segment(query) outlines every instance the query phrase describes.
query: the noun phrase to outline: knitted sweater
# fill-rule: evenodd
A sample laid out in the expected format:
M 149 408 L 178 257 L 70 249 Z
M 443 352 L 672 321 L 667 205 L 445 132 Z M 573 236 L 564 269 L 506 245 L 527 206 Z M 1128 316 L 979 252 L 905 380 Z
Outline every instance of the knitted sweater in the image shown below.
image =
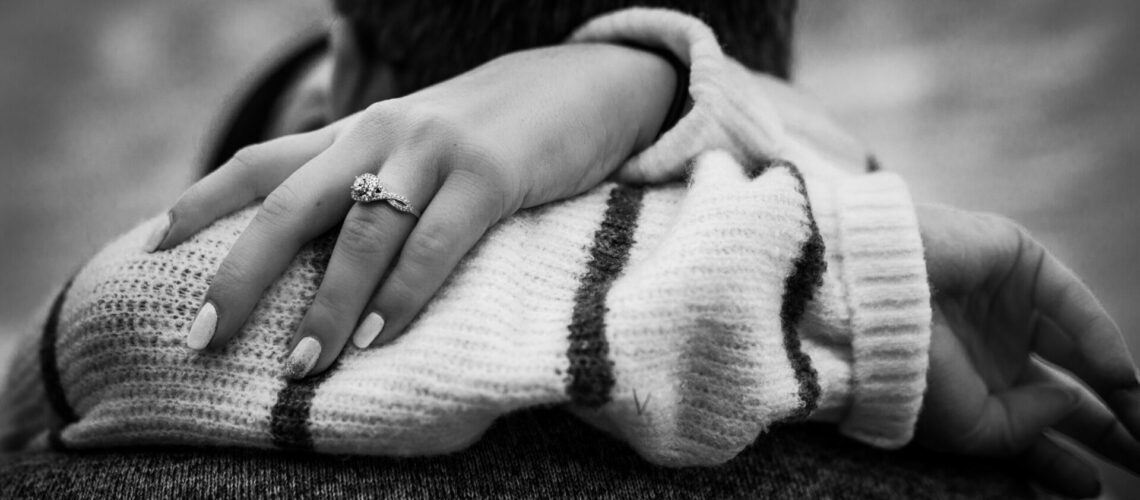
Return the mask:
M 6 447 L 53 445 L 80 448 L 146 444 L 275 447 L 342 453 L 406 455 L 443 453 L 469 446 L 499 415 L 534 406 L 563 405 L 576 415 L 626 441 L 647 460 L 667 466 L 725 463 L 773 424 L 812 418 L 836 422 L 851 437 L 886 448 L 909 441 L 925 384 L 930 311 L 921 243 L 906 188 L 893 174 L 845 175 L 786 131 L 747 70 L 722 55 L 709 29 L 693 18 L 666 11 L 627 10 L 597 19 L 578 31 L 573 40 L 620 40 L 667 48 L 690 66 L 691 111 L 655 144 L 622 167 L 621 178 L 652 181 L 678 179 L 692 166 L 688 182 L 639 186 L 606 183 L 574 199 L 522 212 L 491 229 L 401 338 L 387 347 L 347 351 L 328 373 L 299 383 L 282 377 L 287 344 L 316 290 L 333 241 L 326 237 L 303 249 L 283 276 L 272 285 L 238 336 L 221 352 L 197 353 L 184 348 L 184 338 L 215 269 L 254 212 L 251 207 L 219 221 L 176 248 L 152 254 L 141 251 L 153 219 L 110 244 L 83 267 L 45 313 L 43 327 L 28 335 L 0 400 L 0 443 Z

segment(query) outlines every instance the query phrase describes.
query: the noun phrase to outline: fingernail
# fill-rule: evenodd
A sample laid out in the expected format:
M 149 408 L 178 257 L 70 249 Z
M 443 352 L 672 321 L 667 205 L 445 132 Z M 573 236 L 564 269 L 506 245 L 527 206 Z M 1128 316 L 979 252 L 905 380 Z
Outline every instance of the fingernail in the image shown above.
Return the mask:
M 308 375 L 317 362 L 321 352 L 321 345 L 314 337 L 304 337 L 296 346 L 291 353 L 286 364 L 286 376 L 293 379 L 301 379 Z
M 199 311 L 192 324 L 189 333 L 186 338 L 186 344 L 190 349 L 197 350 L 202 350 L 207 346 L 214 335 L 217 323 L 217 313 L 215 308 L 211 303 L 206 302 Z
M 160 244 L 165 240 L 166 236 L 170 229 L 172 223 L 170 214 L 168 212 L 149 237 L 143 249 L 148 253 L 151 253 L 157 250 Z
M 355 331 L 353 337 L 353 342 L 356 347 L 360 349 L 365 349 L 369 347 L 380 332 L 384 326 L 385 322 L 382 316 L 375 312 L 372 312 L 363 320 Z

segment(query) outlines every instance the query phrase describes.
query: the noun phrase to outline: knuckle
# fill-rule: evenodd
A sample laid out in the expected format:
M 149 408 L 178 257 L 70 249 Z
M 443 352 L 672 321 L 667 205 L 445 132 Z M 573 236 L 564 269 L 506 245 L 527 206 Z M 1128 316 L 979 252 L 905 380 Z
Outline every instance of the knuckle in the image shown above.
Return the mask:
M 475 145 L 465 145 L 460 152 L 464 163 L 472 165 L 477 169 L 479 180 L 473 182 L 485 191 L 500 194 L 519 183 L 519 174 L 523 169 L 510 167 L 511 163 L 504 160 L 502 156 L 486 148 L 479 147 Z
M 457 123 L 455 119 L 436 109 L 420 106 L 414 109 L 410 116 L 412 125 L 411 132 L 413 138 L 420 142 L 432 142 L 438 144 L 447 144 L 454 143 L 462 135 L 462 128 Z
M 264 151 L 264 145 L 259 144 L 246 146 L 237 151 L 231 159 L 231 164 L 243 171 L 251 170 L 255 166 L 259 164 L 265 156 Z
M 981 408 L 978 414 L 973 417 L 971 423 L 963 427 L 958 434 L 957 444 L 961 452 L 972 454 L 988 454 L 1009 455 L 1012 450 L 1012 431 L 1003 415 L 1005 409 L 1001 402 L 995 398 L 990 398 Z
M 454 239 L 444 227 L 438 224 L 428 224 L 413 235 L 406 244 L 404 249 L 410 264 L 425 269 L 431 269 L 442 264 L 445 256 L 455 245 Z
M 373 305 L 376 309 L 381 310 L 391 319 L 393 315 L 407 313 L 413 308 L 418 296 L 416 292 L 419 288 L 410 286 L 408 275 L 401 272 L 392 274 L 385 282 L 377 301 Z
M 516 194 L 522 191 L 521 184 L 518 174 L 505 167 L 500 166 L 477 172 L 469 172 L 465 171 L 457 172 L 453 176 L 457 189 L 463 190 L 478 211 L 480 216 L 487 225 L 484 230 L 491 224 L 521 208 L 522 199 Z
M 306 318 L 306 322 L 309 329 L 317 332 L 328 333 L 335 331 L 337 327 L 347 315 L 345 309 L 344 302 L 335 295 L 327 292 L 317 294 Z
M 299 195 L 294 188 L 287 183 L 283 183 L 271 192 L 263 201 L 255 219 L 257 223 L 279 227 L 284 225 L 295 216 L 300 199 Z
M 393 99 L 371 104 L 363 114 L 362 126 L 356 132 L 372 139 L 382 139 L 393 144 L 394 150 L 423 151 L 436 158 L 441 158 L 451 155 L 458 145 L 467 142 L 465 130 L 454 112 L 422 102 L 409 102 L 399 99 Z
M 450 110 L 422 102 L 411 103 L 386 101 L 378 104 L 386 104 L 374 111 L 374 121 L 382 122 L 387 128 L 396 130 L 404 145 L 412 147 L 429 147 L 444 154 L 455 145 L 465 141 L 467 127 L 463 126 L 457 114 Z
M 385 128 L 399 122 L 405 114 L 403 108 L 405 108 L 402 99 L 388 99 L 370 104 L 361 115 L 362 120 L 361 124 L 368 128 Z
M 232 258 L 226 258 L 222 262 L 210 283 L 209 291 L 207 295 L 223 302 L 234 297 L 237 292 L 240 285 L 251 281 L 252 274 L 247 265 Z
M 374 253 L 381 235 L 382 216 L 375 210 L 358 210 L 345 220 L 340 231 L 337 247 L 355 257 Z

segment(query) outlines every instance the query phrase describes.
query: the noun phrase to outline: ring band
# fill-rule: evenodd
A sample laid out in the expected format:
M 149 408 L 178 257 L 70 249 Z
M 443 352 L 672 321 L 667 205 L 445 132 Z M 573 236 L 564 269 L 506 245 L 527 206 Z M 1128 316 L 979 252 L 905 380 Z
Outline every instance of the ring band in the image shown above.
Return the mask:
M 362 203 L 370 203 L 380 201 L 385 201 L 393 208 L 401 212 L 407 213 L 419 218 L 421 213 L 410 203 L 406 197 L 388 191 L 380 182 L 377 175 L 370 173 L 366 173 L 357 176 L 352 184 L 350 191 L 351 197 L 354 201 Z

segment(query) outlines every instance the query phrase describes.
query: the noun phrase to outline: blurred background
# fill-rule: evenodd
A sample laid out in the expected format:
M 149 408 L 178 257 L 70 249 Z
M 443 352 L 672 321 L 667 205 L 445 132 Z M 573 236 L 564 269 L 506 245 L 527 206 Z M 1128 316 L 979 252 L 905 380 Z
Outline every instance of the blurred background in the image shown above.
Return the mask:
M 1140 288 L 1140 267 L 1130 258 L 1140 256 L 1140 198 L 1133 194 L 1140 181 L 1140 1 L 1069 2 L 1061 0 L 961 1 L 866 0 L 859 2 L 800 1 L 796 80 L 835 112 L 839 121 L 876 150 L 885 168 L 902 173 L 910 182 L 916 199 L 1005 214 L 1023 223 L 1090 284 L 1125 331 L 1133 353 L 1140 353 L 1140 308 L 1131 303 Z M 195 162 L 217 112 L 250 72 L 302 30 L 320 24 L 327 14 L 325 2 L 294 0 L 159 2 L 135 0 L 41 1 L 0 4 L 0 235 L 0 366 L 11 350 L 11 340 L 58 285 L 112 236 L 167 208 L 193 179 Z M 1127 498 L 1140 489 L 1140 480 L 1106 466 L 1108 498 Z

